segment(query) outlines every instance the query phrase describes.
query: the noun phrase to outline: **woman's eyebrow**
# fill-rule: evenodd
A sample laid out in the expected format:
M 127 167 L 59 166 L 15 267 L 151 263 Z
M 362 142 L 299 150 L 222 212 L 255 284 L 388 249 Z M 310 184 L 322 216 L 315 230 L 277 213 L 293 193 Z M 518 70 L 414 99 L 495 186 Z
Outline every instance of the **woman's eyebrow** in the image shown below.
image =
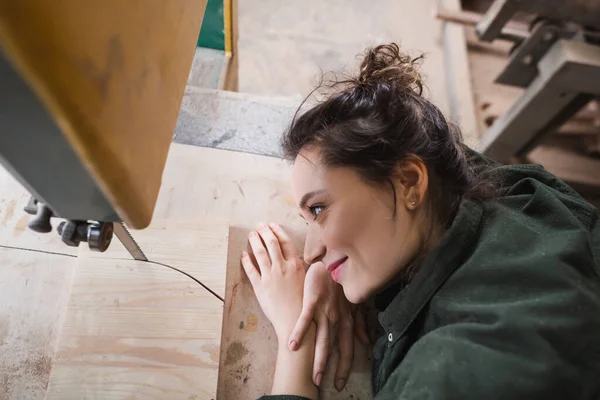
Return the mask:
M 321 193 L 325 192 L 325 190 L 317 190 L 315 191 L 309 192 L 304 195 L 301 200 L 299 205 L 301 209 L 305 208 L 306 205 L 309 200 L 313 197 Z

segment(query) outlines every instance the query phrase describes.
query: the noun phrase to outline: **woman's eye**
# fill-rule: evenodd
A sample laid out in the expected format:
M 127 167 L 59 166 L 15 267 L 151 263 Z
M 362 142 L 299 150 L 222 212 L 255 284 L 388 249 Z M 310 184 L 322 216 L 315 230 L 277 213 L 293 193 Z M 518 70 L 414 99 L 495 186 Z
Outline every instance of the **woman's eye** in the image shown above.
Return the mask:
M 324 207 L 319 205 L 315 205 L 317 206 L 312 206 L 308 208 L 315 219 L 320 215 L 324 208 Z

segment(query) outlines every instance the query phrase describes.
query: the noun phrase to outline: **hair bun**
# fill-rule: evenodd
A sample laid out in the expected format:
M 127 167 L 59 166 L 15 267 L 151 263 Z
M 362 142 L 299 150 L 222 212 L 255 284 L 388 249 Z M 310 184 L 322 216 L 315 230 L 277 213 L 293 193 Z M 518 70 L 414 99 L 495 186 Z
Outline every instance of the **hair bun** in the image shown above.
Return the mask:
M 418 68 L 423 57 L 423 55 L 413 59 L 408 55 L 401 52 L 399 47 L 396 42 L 367 49 L 360 67 L 358 82 L 365 84 L 374 84 L 383 83 L 393 85 L 396 90 L 407 93 L 411 93 L 420 96 L 423 90 L 423 80 Z

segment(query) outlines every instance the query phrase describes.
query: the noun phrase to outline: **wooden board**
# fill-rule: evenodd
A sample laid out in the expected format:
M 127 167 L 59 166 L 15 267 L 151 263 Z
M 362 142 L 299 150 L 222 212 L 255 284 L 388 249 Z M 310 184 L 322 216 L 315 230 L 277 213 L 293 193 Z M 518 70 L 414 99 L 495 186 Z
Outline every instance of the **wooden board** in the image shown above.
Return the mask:
M 254 295 L 253 290 L 240 265 L 239 257 L 242 249 L 247 249 L 247 235 L 230 236 L 227 276 L 227 288 L 223 321 L 223 333 L 219 371 L 218 400 L 252 399 L 270 393 L 272 384 L 277 352 L 277 339 L 271 324 L 264 315 Z M 366 400 L 373 398 L 371 388 L 371 359 L 372 349 L 368 348 L 355 339 L 355 357 L 351 374 L 344 390 L 338 393 L 334 386 L 335 370 L 339 357 L 338 350 L 335 346 L 328 362 L 320 392 L 320 400 L 336 399 L 345 400 L 350 398 Z
M 444 47 L 444 70 L 446 74 L 447 91 L 449 99 L 449 118 L 460 127 L 464 142 L 471 147 L 476 146 L 479 140 L 479 130 L 474 101 L 470 69 L 468 61 L 464 27 L 459 25 L 445 22 L 443 26 L 442 40 Z M 461 11 L 460 0 L 443 0 L 439 3 L 446 9 L 453 11 Z
M 75 257 L 18 249 L 8 249 L 0 246 L 0 400 L 44 400 L 51 370 L 59 330 L 65 315 L 70 285 L 76 261 Z M 0 228 L 1 232 L 6 228 Z
M 244 277 L 239 260 L 240 252 L 247 247 L 247 234 L 260 222 L 278 222 L 289 232 L 298 249 L 302 251 L 306 225 L 300 217 L 292 196 L 290 186 L 290 166 L 288 162 L 275 158 L 215 149 L 173 144 L 169 156 L 163 177 L 163 187 L 157 203 L 156 214 L 164 218 L 182 219 L 191 216 L 210 216 L 230 223 L 222 344 L 220 358 L 218 396 L 219 400 L 252 398 L 270 390 L 277 343 L 271 329 L 270 323 L 262 313 L 250 286 Z M 348 399 L 349 393 L 360 399 L 371 399 L 371 389 L 369 360 L 370 352 L 366 349 L 357 349 L 358 362 L 348 384 L 348 389 L 337 395 L 331 380 L 337 362 L 333 359 L 324 379 L 324 398 Z M 240 329 L 240 321 L 244 321 L 244 329 Z M 186 186 L 185 196 L 180 186 Z
M 228 277 L 225 292 L 227 305 L 234 303 L 230 310 L 226 305 L 223 323 L 223 345 L 220 351 L 221 366 L 219 377 L 219 398 L 240 399 L 245 397 L 235 397 L 240 387 L 248 393 L 258 393 L 269 389 L 273 377 L 268 373 L 260 374 L 260 363 L 251 371 L 252 376 L 243 384 L 246 375 L 236 374 L 237 368 L 248 365 L 248 360 L 258 359 L 273 368 L 273 360 L 269 355 L 274 354 L 276 343 L 273 339 L 263 341 L 269 328 L 265 318 L 259 312 L 258 304 L 247 282 L 241 280 L 242 274 L 238 256 L 246 244 L 247 233 L 261 221 L 274 221 L 282 224 L 290 234 L 301 252 L 306 225 L 299 215 L 290 192 L 290 167 L 286 161 L 275 158 L 215 149 L 172 144 L 163 176 L 163 182 L 154 215 L 155 220 L 200 220 L 208 218 L 226 221 L 230 224 L 227 269 L 234 272 Z M 11 204 L 14 199 L 11 193 L 21 193 L 23 200 L 16 201 L 11 218 L 7 219 L 6 226 L 0 227 L 0 245 L 18 242 L 20 246 L 34 248 L 42 241 L 49 241 L 56 233 L 41 235 L 24 231 L 17 239 L 11 235 L 19 218 L 20 202 L 27 198 L 19 184 L 7 179 L 19 188 L 19 192 L 0 189 L 0 224 L 2 220 L 3 204 Z M 356 398 L 369 399 L 371 386 L 366 367 L 361 367 L 360 371 L 355 372 L 348 384 Z M 51 313 L 61 306 L 33 291 L 29 295 L 41 312 Z M 251 329 L 254 319 L 250 314 L 258 316 L 256 333 L 238 329 L 243 319 Z M 70 249 L 59 240 L 55 243 L 45 244 L 45 248 L 60 252 Z M 236 342 L 240 342 L 248 352 L 240 359 L 235 350 L 245 352 L 237 345 L 229 346 Z M 325 377 L 325 387 L 328 392 L 335 391 L 329 382 L 331 369 Z M 30 329 L 37 329 L 39 322 L 34 319 L 26 322 Z M 39 278 L 43 282 L 44 275 L 33 274 L 28 278 L 33 282 Z M 23 355 L 24 359 L 35 360 L 35 352 Z M 234 358 L 235 362 L 227 362 L 227 352 L 233 352 Z M 132 231 L 134 238 L 139 239 L 143 231 Z M 6 275 L 0 267 L 0 280 L 6 279 Z M 19 400 L 24 397 L 10 397 L 9 400 Z M 68 291 L 68 285 L 63 284 L 64 290 Z M 7 351 L 17 351 L 11 347 Z M 109 251 L 116 251 L 112 246 Z
M 149 249 L 149 262 L 141 262 L 129 259 L 113 258 L 108 253 L 100 257 L 79 256 L 64 324 L 61 332 L 46 399 L 144 399 L 151 398 L 188 399 L 208 399 L 216 396 L 218 362 L 222 320 L 222 302 L 188 276 L 153 261 L 158 260 L 194 275 L 201 271 L 222 269 L 226 262 L 228 225 L 221 223 L 197 222 L 204 234 L 195 235 L 189 224 L 186 232 L 180 223 L 166 223 L 137 238 L 142 249 Z M 168 246 L 172 237 L 180 239 L 176 246 Z M 181 237 L 181 233 L 187 233 L 189 240 Z M 115 249 L 112 254 L 119 255 L 120 249 Z
M 139 229 L 149 225 L 160 186 L 161 177 L 179 110 L 207 0 L 158 1 L 154 0 L 109 0 L 99 1 L 57 0 L 50 2 L 42 0 L 18 1 L 0 0 L 0 43 L 8 58 L 34 90 L 80 158 L 122 219 Z
M 225 267 L 223 246 L 227 244 L 228 238 L 228 230 L 211 221 L 196 218 L 185 220 L 157 218 L 153 219 L 151 225 L 143 230 L 131 230 L 130 232 L 148 259 L 152 261 L 173 266 L 197 279 L 223 299 L 225 295 Z M 80 247 L 79 257 L 123 259 L 131 259 L 130 254 L 115 236 L 108 250 L 103 253 L 95 252 L 84 246 Z

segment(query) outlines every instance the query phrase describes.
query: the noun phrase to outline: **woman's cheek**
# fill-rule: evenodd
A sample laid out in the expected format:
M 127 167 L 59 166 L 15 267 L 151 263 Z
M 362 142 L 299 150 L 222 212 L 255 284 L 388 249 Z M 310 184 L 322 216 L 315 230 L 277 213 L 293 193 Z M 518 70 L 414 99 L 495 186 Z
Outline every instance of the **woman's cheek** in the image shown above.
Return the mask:
M 331 213 L 323 224 L 322 231 L 323 242 L 328 248 L 340 251 L 350 247 L 350 239 L 357 234 L 352 232 L 352 224 L 348 224 L 349 217 L 344 218 L 333 213 Z

